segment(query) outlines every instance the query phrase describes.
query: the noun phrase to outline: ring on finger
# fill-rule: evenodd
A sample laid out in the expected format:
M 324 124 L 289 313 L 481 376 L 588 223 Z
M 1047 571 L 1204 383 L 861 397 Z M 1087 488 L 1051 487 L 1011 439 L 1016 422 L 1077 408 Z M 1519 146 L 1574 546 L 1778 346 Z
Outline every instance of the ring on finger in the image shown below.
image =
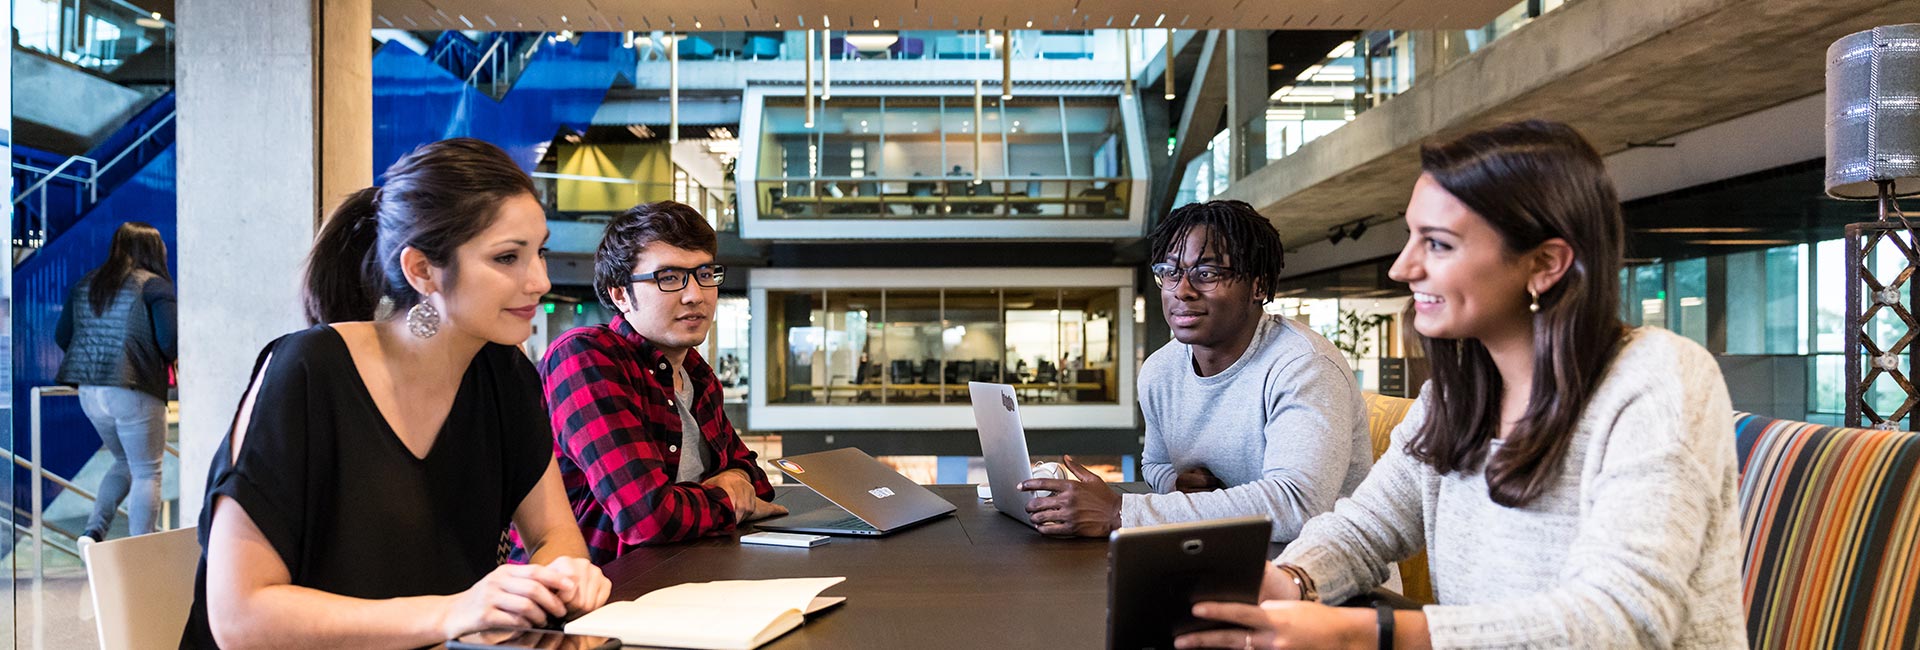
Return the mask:
M 1250 631 L 1246 633 L 1244 644 L 1244 650 L 1253 650 L 1254 647 L 1252 639 L 1252 632 Z

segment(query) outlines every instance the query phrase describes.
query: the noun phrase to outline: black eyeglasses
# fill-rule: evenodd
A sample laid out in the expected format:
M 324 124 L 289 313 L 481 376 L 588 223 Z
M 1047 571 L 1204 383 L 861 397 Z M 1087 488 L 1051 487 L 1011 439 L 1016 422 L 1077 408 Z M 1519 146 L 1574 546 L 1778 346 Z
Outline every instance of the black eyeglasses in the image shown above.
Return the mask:
M 725 266 L 720 264 L 706 264 L 691 269 L 687 268 L 667 267 L 648 273 L 631 275 L 630 282 L 636 283 L 646 281 L 653 281 L 659 290 L 665 292 L 677 292 L 687 287 L 690 276 L 701 287 L 719 287 L 725 280 Z
M 1156 285 L 1163 290 L 1173 290 L 1177 288 L 1183 275 L 1195 291 L 1206 292 L 1211 290 L 1234 275 L 1235 271 L 1229 267 L 1209 265 L 1200 265 L 1190 268 L 1183 269 L 1171 263 L 1162 263 L 1151 265 L 1150 270 Z

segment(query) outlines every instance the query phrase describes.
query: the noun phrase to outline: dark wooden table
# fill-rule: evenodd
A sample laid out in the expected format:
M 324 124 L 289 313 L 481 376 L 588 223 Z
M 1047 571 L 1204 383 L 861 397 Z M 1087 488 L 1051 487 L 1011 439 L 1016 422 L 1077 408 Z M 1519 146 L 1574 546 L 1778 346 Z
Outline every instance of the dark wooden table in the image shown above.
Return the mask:
M 614 586 L 611 600 L 626 600 L 679 583 L 737 579 L 845 576 L 847 580 L 822 594 L 848 597 L 847 603 L 811 617 L 805 625 L 763 647 L 779 649 L 812 648 L 1099 648 L 1104 646 L 1107 596 L 1106 539 L 1051 539 L 1004 515 L 977 498 L 973 485 L 931 487 L 958 507 L 955 514 L 882 538 L 835 537 L 828 545 L 806 549 L 738 544 L 737 535 L 634 550 L 604 568 Z M 797 515 L 827 503 L 822 497 L 801 486 L 779 486 L 776 500 Z

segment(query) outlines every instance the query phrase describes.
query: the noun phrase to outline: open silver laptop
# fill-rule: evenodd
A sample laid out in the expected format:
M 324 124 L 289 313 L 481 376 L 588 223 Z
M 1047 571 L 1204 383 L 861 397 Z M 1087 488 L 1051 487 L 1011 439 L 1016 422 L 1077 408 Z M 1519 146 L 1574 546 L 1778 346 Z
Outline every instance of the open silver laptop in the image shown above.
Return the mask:
M 754 524 L 760 530 L 840 535 L 881 536 L 956 511 L 955 505 L 876 460 L 857 448 L 845 448 L 775 459 L 771 462 L 791 478 L 811 488 L 837 506 L 761 521 Z
M 993 501 L 997 511 L 1035 528 L 1026 509 L 1034 494 L 1020 490 L 1018 485 L 1032 477 L 1032 467 L 1014 389 L 1011 385 L 978 382 L 969 382 L 969 390 Z

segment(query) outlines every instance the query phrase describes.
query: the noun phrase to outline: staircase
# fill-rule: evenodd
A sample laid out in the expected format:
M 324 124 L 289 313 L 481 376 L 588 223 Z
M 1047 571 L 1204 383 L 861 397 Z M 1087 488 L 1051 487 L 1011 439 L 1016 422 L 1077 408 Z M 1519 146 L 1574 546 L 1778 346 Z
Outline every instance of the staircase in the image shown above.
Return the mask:
M 74 224 L 163 153 L 171 151 L 174 140 L 175 95 L 169 91 L 138 112 L 135 116 L 84 154 L 64 158 L 23 145 L 14 145 L 12 165 L 15 216 L 12 234 L 16 265 Z
M 82 155 L 63 157 L 17 144 L 12 149 L 14 225 L 12 367 L 12 433 L 5 452 L 16 464 L 12 491 L 15 530 L 29 523 L 35 474 L 26 467 L 36 455 L 28 442 L 34 424 L 35 388 L 53 385 L 62 353 L 52 338 L 70 286 L 103 261 L 114 233 L 124 221 L 145 221 L 159 229 L 171 252 L 175 248 L 176 194 L 174 151 L 174 95 L 167 91 Z M 37 455 L 49 478 L 43 482 L 41 503 L 53 515 L 86 507 L 88 485 L 76 490 L 61 477 L 76 477 L 102 449 L 100 440 L 72 395 L 56 391 L 38 401 L 41 444 Z M 49 548 L 68 551 L 76 522 L 55 517 L 46 530 Z

